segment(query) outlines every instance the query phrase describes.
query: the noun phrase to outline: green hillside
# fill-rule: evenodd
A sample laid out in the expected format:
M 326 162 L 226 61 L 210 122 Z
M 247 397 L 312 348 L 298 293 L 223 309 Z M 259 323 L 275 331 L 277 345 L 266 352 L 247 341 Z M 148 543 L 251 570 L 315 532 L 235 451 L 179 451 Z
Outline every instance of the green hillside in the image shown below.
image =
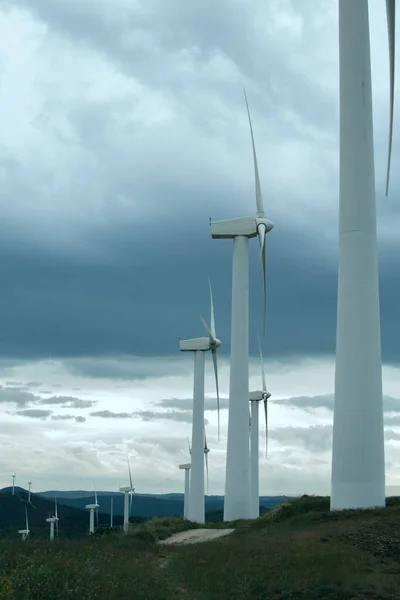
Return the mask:
M 156 539 L 165 538 L 173 532 L 193 527 L 192 523 L 179 519 L 155 519 L 133 527 L 128 535 L 114 534 L 59 541 L 30 540 L 26 543 L 0 540 L 0 598 L 11 600 L 166 600 L 170 599 L 205 600 L 400 600 L 400 498 L 390 498 L 386 509 L 329 513 L 329 498 L 304 497 L 282 504 L 256 520 L 233 523 L 235 532 L 216 541 L 179 547 L 157 545 Z M 228 524 L 212 524 L 214 528 Z
M 0 493 L 0 538 L 20 539 L 18 530 L 25 527 L 25 506 L 27 506 L 29 523 L 29 527 L 31 531 L 31 538 L 49 538 L 49 524 L 45 522 L 47 517 L 54 515 L 54 499 L 48 500 L 36 494 L 31 493 L 31 504 L 27 504 L 28 496 L 28 491 L 18 487 L 13 495 L 8 491 Z M 59 538 L 74 538 L 88 535 L 89 519 L 89 511 L 64 505 L 58 502 L 59 532 Z M 108 526 L 110 522 L 110 515 L 99 512 L 98 521 L 100 526 Z M 114 521 L 115 526 L 122 525 L 123 516 L 115 516 Z M 132 517 L 133 522 L 139 520 Z

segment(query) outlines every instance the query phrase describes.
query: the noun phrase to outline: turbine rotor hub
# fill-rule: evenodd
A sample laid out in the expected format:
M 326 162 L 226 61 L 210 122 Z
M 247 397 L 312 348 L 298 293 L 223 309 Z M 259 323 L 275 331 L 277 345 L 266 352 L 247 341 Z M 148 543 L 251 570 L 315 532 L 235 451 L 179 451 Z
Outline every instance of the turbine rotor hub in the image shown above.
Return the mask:
M 257 217 L 256 219 L 257 229 L 258 231 L 260 227 L 264 226 L 266 229 L 266 233 L 267 233 L 273 229 L 274 225 L 272 222 L 267 219 L 263 217 Z

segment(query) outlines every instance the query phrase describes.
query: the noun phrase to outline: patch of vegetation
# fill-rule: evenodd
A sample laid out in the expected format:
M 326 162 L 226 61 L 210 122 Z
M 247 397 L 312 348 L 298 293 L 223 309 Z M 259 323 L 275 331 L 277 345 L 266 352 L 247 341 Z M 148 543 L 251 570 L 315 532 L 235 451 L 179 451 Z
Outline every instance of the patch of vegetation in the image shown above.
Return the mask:
M 162 518 L 155 518 L 147 521 L 137 526 L 130 528 L 129 535 L 137 539 L 152 542 L 166 539 L 176 533 L 202 527 L 199 524 L 179 517 L 164 517 Z
M 269 512 L 254 521 L 205 524 L 214 527 L 236 526 L 234 533 L 214 541 L 185 546 L 161 546 L 155 542 L 178 532 L 200 527 L 181 518 L 158 518 L 131 527 L 128 535 L 105 528 L 103 533 L 74 540 L 62 539 L 52 542 L 32 539 L 27 542 L 0 540 L 0 600 L 167 600 L 171 599 L 206 600 L 400 600 L 400 499 L 390 499 L 386 509 L 329 513 L 329 502 L 327 498 L 303 496 Z

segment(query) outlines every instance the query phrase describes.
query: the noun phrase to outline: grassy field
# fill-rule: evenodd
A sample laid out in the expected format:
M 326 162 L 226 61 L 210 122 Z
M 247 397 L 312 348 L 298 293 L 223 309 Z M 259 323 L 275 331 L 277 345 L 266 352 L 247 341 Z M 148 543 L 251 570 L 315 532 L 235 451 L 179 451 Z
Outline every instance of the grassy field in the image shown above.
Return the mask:
M 329 513 L 329 499 L 306 496 L 281 505 L 257 520 L 234 523 L 235 532 L 219 540 L 190 546 L 172 547 L 157 545 L 157 539 L 163 539 L 175 532 L 195 527 L 181 519 L 156 519 L 132 528 L 128 536 L 117 533 L 94 536 L 79 540 L 59 540 L 53 543 L 31 539 L 26 543 L 2 540 L 0 544 L 0 599 L 15 600 L 55 600 L 59 599 L 100 600 L 164 600 L 173 599 L 208 600 L 400 600 L 400 499 L 388 499 L 387 509 Z M 213 527 L 228 526 L 214 523 Z

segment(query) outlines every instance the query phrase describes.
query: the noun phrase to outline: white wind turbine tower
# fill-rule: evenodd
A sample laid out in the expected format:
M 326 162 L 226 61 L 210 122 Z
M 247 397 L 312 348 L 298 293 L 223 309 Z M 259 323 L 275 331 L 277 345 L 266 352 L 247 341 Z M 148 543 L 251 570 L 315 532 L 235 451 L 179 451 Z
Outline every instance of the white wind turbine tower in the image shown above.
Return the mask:
M 191 463 L 186 463 L 179 465 L 179 469 L 183 470 L 185 471 L 184 490 L 184 506 L 183 517 L 188 520 L 189 510 L 189 503 L 190 481 L 190 475 Z
M 32 483 L 30 480 L 28 483 L 29 488 L 28 489 L 28 502 L 30 505 L 31 497 L 31 487 Z
M 131 511 L 133 496 L 135 492 L 135 488 L 133 486 L 131 471 L 128 454 L 127 459 L 129 476 L 130 485 L 126 486 L 120 487 L 120 492 L 124 492 L 124 518 L 123 529 L 125 533 L 128 532 L 129 526 L 129 519 Z
M 95 497 L 95 501 L 93 504 L 89 504 L 84 507 L 90 511 L 89 528 L 89 534 L 93 534 L 94 532 L 94 512 L 96 509 L 97 518 L 97 522 L 98 520 L 98 511 L 99 505 L 97 501 L 97 493 L 96 488 L 94 492 Z M 98 526 L 98 522 L 97 523 Z
M 27 509 L 27 505 L 25 503 L 25 517 L 26 525 L 25 529 L 22 529 L 17 532 L 22 535 L 22 541 L 26 541 L 28 537 L 30 532 L 29 525 Z
M 340 178 L 338 288 L 334 415 L 332 453 L 331 510 L 385 506 L 385 471 L 382 384 L 382 370 L 375 191 L 372 103 L 368 0 L 339 0 L 339 64 L 340 86 Z M 386 0 L 389 41 L 390 73 L 390 105 L 389 150 L 386 186 L 386 196 L 388 192 L 393 126 L 395 26 L 395 0 Z
M 233 239 L 232 296 L 230 378 L 228 430 L 224 510 L 224 520 L 228 521 L 250 517 L 249 494 L 249 442 L 248 419 L 249 377 L 249 268 L 248 239 L 258 236 L 260 244 L 260 256 L 262 264 L 263 284 L 263 331 L 265 331 L 266 299 L 266 235 L 273 227 L 273 223 L 265 219 L 252 124 L 246 96 L 245 95 L 252 142 L 255 177 L 256 203 L 256 216 L 211 222 L 211 234 L 213 239 Z
M 266 456 L 268 448 L 268 400 L 271 395 L 267 388 L 261 346 L 261 342 L 259 337 L 259 348 L 261 364 L 262 386 L 262 390 L 250 392 L 249 397 L 251 408 L 250 443 L 250 507 L 252 519 L 259 517 L 259 402 L 264 402 L 264 408 L 266 431 Z
M 209 494 L 209 472 L 208 455 L 210 451 L 207 444 L 206 430 L 204 425 L 204 447 L 205 465 L 206 469 L 207 493 L 207 497 Z
M 12 495 L 16 494 L 15 493 L 15 479 L 16 475 L 14 473 L 12 476 Z
M 180 351 L 194 352 L 194 381 L 193 404 L 192 439 L 191 462 L 191 469 L 189 503 L 189 520 L 200 523 L 205 523 L 204 475 L 204 390 L 205 368 L 205 352 L 211 350 L 213 361 L 217 393 L 218 425 L 219 434 L 219 393 L 217 359 L 216 350 L 222 344 L 216 335 L 213 300 L 211 281 L 209 281 L 211 309 L 210 328 L 202 317 L 200 317 L 208 333 L 208 337 L 203 337 L 192 339 L 180 340 Z
M 57 501 L 55 497 L 55 512 L 53 517 L 49 517 L 45 520 L 50 524 L 50 538 L 49 536 L 50 541 L 54 541 L 54 536 L 55 526 L 56 524 L 56 528 L 57 536 L 58 538 L 58 520 L 59 522 L 58 515 Z

